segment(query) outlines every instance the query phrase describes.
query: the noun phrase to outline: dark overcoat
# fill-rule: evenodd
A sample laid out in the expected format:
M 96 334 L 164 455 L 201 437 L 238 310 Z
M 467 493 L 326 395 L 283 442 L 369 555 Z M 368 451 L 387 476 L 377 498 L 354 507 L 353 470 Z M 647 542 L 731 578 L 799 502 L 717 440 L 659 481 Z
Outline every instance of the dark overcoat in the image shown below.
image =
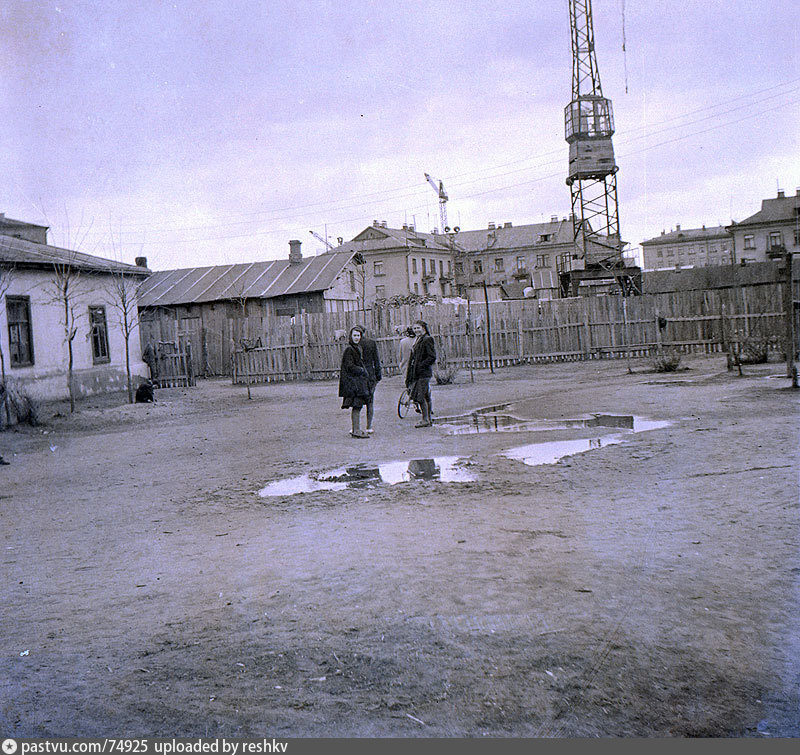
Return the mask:
M 433 374 L 433 366 L 436 361 L 436 352 L 434 339 L 428 334 L 424 334 L 421 338 L 417 339 L 412 349 L 406 376 L 406 385 L 410 385 L 420 378 L 431 378 Z
M 366 338 L 362 338 L 360 345 L 362 349 L 364 365 L 368 373 L 370 392 L 374 391 L 376 385 L 382 378 L 382 369 L 377 345 L 374 340 Z
M 343 398 L 357 398 L 366 399 L 370 396 L 369 379 L 360 349 L 349 343 L 344 351 L 341 365 L 339 385 L 339 396 Z

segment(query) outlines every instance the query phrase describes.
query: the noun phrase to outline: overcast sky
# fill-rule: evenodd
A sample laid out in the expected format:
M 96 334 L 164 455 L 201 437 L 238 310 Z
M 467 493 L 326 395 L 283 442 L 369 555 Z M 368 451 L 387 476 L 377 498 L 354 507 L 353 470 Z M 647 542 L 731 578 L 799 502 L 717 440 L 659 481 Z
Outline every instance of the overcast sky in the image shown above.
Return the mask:
M 470 231 L 493 222 L 531 223 L 570 213 L 563 111 L 571 96 L 571 51 L 567 0 L 429 0 L 361 2 L 350 0 L 185 0 L 176 3 L 157 0 L 6 0 L 0 8 L 0 133 L 1 211 L 13 218 L 51 226 L 50 242 L 129 262 L 144 255 L 153 269 L 281 258 L 288 254 L 288 240 L 301 239 L 306 256 L 323 248 L 309 232 L 349 239 L 376 219 L 429 231 L 438 224 L 438 198 L 423 176 L 426 171 L 445 183 L 449 223 Z M 621 234 L 634 245 L 679 223 L 685 228 L 729 223 L 757 212 L 762 199 L 800 187 L 800 49 L 796 4 L 785 0 L 593 0 L 594 32 L 604 95 L 614 102 Z

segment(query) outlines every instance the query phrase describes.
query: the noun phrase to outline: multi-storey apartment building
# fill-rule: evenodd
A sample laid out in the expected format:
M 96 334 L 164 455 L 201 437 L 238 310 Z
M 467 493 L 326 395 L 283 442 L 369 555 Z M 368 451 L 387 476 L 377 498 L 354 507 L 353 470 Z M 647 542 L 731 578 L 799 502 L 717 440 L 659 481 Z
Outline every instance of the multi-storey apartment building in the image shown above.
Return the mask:
M 455 262 L 456 283 L 459 288 L 487 285 L 500 286 L 515 282 L 520 282 L 531 288 L 538 298 L 555 298 L 558 294 L 557 260 L 562 256 L 574 253 L 573 231 L 571 219 L 552 216 L 549 222 L 513 226 L 511 222 L 499 223 L 489 223 L 486 230 L 462 231 L 455 236 L 457 252 Z
M 724 226 L 683 229 L 678 224 L 675 229 L 668 232 L 662 231 L 661 235 L 642 242 L 643 268 L 647 270 L 672 269 L 676 268 L 726 264 L 731 263 L 731 252 L 733 245 L 733 238 Z
M 749 261 L 762 262 L 783 255 L 787 250 L 800 255 L 800 188 L 795 195 L 786 197 L 784 191 L 778 191 L 776 198 L 762 200 L 761 210 L 753 215 L 740 222 L 735 222 L 726 228 L 734 239 L 734 253 L 737 261 Z
M 361 263 L 353 275 L 353 290 L 367 303 L 410 295 L 445 297 L 453 294 L 454 246 L 452 239 L 442 234 L 418 232 L 412 225 L 405 225 L 399 229 L 389 228 L 385 221 L 375 221 L 352 239 L 329 252 L 350 252 L 360 254 Z

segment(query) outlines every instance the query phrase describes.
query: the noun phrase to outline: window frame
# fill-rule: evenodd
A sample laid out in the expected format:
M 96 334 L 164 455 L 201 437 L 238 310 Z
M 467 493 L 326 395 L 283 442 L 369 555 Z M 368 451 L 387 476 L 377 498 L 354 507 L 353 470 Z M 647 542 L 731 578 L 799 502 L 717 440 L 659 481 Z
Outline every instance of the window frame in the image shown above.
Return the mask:
M 375 260 L 373 263 L 373 275 L 376 277 L 385 275 L 384 268 L 384 264 L 383 260 Z
M 6 295 L 6 313 L 9 344 L 9 363 L 11 368 L 23 368 L 33 366 L 35 361 L 31 307 L 30 296 Z M 22 306 L 24 310 L 25 319 L 21 320 L 16 317 L 12 318 L 12 314 L 9 305 Z M 20 344 L 26 340 L 26 355 L 29 359 L 20 359 L 19 348 L 14 349 L 14 344 Z M 24 327 L 26 339 L 22 339 L 18 331 L 16 340 L 14 337 L 16 328 Z
M 89 306 L 90 341 L 91 343 L 93 364 L 98 364 L 109 363 L 111 360 L 107 317 L 105 306 L 99 305 Z

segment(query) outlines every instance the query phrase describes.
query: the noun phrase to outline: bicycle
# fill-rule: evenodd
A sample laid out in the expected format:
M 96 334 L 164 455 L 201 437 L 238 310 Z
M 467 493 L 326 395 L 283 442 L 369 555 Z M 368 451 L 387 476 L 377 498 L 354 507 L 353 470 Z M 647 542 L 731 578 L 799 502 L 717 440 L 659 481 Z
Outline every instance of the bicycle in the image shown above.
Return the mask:
M 399 398 L 397 408 L 398 417 L 402 419 L 406 417 L 412 404 L 417 405 L 412 400 L 407 389 L 404 389 Z

